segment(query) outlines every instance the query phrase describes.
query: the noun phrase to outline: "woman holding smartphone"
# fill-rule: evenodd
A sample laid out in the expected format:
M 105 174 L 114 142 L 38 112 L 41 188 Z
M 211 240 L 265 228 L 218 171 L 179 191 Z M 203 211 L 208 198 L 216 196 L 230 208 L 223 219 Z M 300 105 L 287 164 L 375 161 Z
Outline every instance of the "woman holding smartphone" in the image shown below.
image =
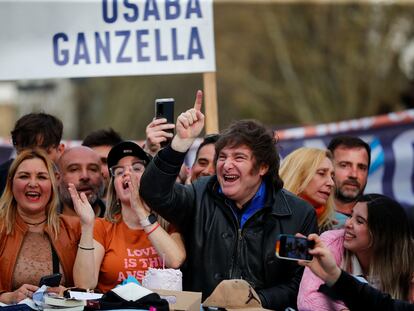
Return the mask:
M 177 232 L 163 219 L 154 215 L 142 200 L 138 194 L 140 179 L 151 158 L 135 142 L 125 141 L 114 146 L 108 154 L 108 166 L 111 176 L 108 192 L 106 213 L 104 219 L 98 219 L 87 224 L 89 228 L 87 251 L 77 258 L 74 268 L 74 278 L 76 286 L 84 288 L 97 288 L 104 292 L 109 291 L 129 276 L 132 276 L 141 281 L 149 267 L 162 269 L 164 265 L 171 268 L 179 268 L 185 259 L 186 254 L 181 235 Z M 86 198 L 78 195 L 75 188 L 70 188 L 71 195 L 75 206 L 79 208 L 90 206 Z
M 414 305 L 404 300 L 393 299 L 388 295 L 370 286 L 366 283 L 362 283 L 345 271 L 339 268 L 331 251 L 324 245 L 319 236 L 315 234 L 308 235 L 308 240 L 315 243 L 315 247 L 309 251 L 313 256 L 313 260 L 309 262 L 299 260 L 299 264 L 307 267 L 328 286 L 337 299 L 343 300 L 349 309 L 355 311 L 364 311 L 368 310 L 385 311 L 414 311 Z
M 343 270 L 353 275 L 363 282 L 367 282 L 376 288 L 391 295 L 393 298 L 412 301 L 414 297 L 412 283 L 414 268 L 411 261 L 414 256 L 414 249 L 409 224 L 403 208 L 395 201 L 383 195 L 377 194 L 369 194 L 361 197 L 353 209 L 352 217 L 347 220 L 344 230 L 334 230 L 325 232 L 321 235 L 321 239 L 334 255 L 336 262 Z M 322 281 L 306 268 L 301 282 L 297 301 L 299 310 L 348 310 L 343 302 L 329 298 L 329 288 L 322 286 Z
M 39 282 L 42 277 L 54 273 L 62 274 L 61 284 L 65 286 L 73 286 L 72 270 L 76 255 L 83 242 L 81 237 L 84 227 L 80 225 L 79 217 L 57 215 L 58 195 L 53 164 L 44 151 L 34 149 L 23 151 L 17 155 L 10 168 L 5 190 L 0 200 L 0 302 L 8 304 L 16 303 L 26 298 L 31 298 L 34 291 L 38 289 Z M 80 220 L 84 223 L 94 219 L 93 209 L 76 210 L 80 216 Z

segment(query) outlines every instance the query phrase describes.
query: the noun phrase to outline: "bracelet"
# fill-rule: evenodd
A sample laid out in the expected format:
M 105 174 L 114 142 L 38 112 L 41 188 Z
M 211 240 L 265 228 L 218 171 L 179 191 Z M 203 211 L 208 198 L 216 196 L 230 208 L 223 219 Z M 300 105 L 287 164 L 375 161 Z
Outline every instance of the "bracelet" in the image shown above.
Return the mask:
M 88 248 L 89 247 L 84 247 L 79 244 L 78 247 L 83 250 L 93 250 L 96 248 L 92 247 Z
M 159 222 L 155 227 L 148 232 L 147 231 L 147 236 L 148 236 L 156 230 L 160 225 Z

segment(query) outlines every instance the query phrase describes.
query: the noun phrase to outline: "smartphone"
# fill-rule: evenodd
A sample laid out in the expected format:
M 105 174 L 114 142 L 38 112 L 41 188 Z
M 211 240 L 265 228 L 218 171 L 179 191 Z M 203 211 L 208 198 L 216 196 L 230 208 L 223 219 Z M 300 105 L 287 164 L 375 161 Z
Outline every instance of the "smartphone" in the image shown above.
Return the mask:
M 174 124 L 174 106 L 175 100 L 172 98 L 164 98 L 160 99 L 156 99 L 155 102 L 155 118 L 159 119 L 160 118 L 166 118 L 168 123 Z M 170 143 L 171 139 L 170 139 L 165 142 L 161 143 L 161 147 L 164 147 Z M 166 130 L 167 132 L 174 133 L 174 129 L 169 129 L 171 130 Z
M 283 234 L 279 235 L 279 239 L 276 244 L 276 255 L 278 258 L 292 260 L 300 260 L 311 261 L 313 257 L 309 252 L 309 248 L 310 249 L 314 247 L 314 241 L 311 241 L 306 238 L 298 237 L 292 235 Z
M 51 287 L 58 287 L 60 284 L 62 278 L 62 274 L 60 273 L 56 273 L 54 274 L 53 274 L 41 277 L 40 281 L 39 282 L 39 287 L 42 287 L 40 286 L 45 285 Z

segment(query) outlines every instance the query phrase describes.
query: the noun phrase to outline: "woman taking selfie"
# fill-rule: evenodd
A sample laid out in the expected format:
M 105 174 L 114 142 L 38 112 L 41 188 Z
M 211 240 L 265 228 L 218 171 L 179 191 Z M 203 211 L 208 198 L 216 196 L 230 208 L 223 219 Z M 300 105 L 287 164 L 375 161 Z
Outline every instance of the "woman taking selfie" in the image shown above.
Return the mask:
M 72 269 L 74 263 L 81 237 L 81 227 L 78 217 L 59 216 L 57 213 L 58 195 L 53 165 L 44 152 L 36 149 L 21 152 L 11 165 L 5 190 L 0 200 L 0 302 L 8 304 L 16 303 L 31 296 L 38 288 L 40 277 L 60 272 L 62 276 L 61 284 L 65 286 L 73 286 Z M 83 210 L 81 217 L 84 221 L 93 216 L 93 211 Z
M 337 264 L 345 271 L 380 290 L 391 295 L 394 298 L 410 301 L 414 300 L 411 281 L 413 276 L 414 268 L 411 261 L 414 256 L 413 244 L 409 224 L 403 208 L 395 201 L 385 196 L 376 194 L 363 195 L 353 209 L 352 216 L 346 221 L 345 230 L 334 230 L 325 232 L 321 235 L 321 239 L 334 255 Z M 329 299 L 329 289 L 325 286 L 320 287 L 323 282 L 306 267 L 300 286 L 298 297 L 298 310 L 348 310 L 342 301 Z
M 138 193 L 140 178 L 151 158 L 134 142 L 124 141 L 114 146 L 108 154 L 108 166 L 111 176 L 110 184 L 108 189 L 107 206 L 105 219 L 97 219 L 89 223 L 89 232 L 95 232 L 89 235 L 90 243 L 86 246 L 90 251 L 79 256 L 74 267 L 74 278 L 76 286 L 87 288 L 97 288 L 104 292 L 109 291 L 129 276 L 132 276 L 141 281 L 149 267 L 158 268 L 166 267 L 175 268 L 181 267 L 186 255 L 181 235 L 173 230 L 167 223 L 160 218 L 155 216 L 141 199 Z M 79 196 L 74 188 L 70 188 L 72 199 L 76 207 L 89 206 L 86 197 Z
M 338 267 L 334 257 L 328 248 L 324 245 L 319 236 L 315 234 L 310 234 L 307 239 L 314 241 L 315 247 L 309 251 L 313 256 L 313 260 L 309 261 L 299 261 L 300 265 L 308 267 L 314 274 L 324 281 L 326 286 L 328 286 L 337 299 L 343 300 L 350 310 L 357 311 L 375 310 L 378 311 L 414 311 L 414 305 L 406 301 L 391 298 L 390 295 L 384 293 L 378 290 L 366 283 L 361 282 Z
M 280 176 L 284 182 L 284 188 L 293 193 L 301 197 L 313 206 L 317 215 L 319 232 L 323 232 L 332 228 L 334 215 L 333 199 L 334 185 L 333 177 L 334 171 L 332 161 L 332 156 L 329 150 L 325 150 L 314 148 L 303 147 L 294 151 L 283 159 L 280 169 Z

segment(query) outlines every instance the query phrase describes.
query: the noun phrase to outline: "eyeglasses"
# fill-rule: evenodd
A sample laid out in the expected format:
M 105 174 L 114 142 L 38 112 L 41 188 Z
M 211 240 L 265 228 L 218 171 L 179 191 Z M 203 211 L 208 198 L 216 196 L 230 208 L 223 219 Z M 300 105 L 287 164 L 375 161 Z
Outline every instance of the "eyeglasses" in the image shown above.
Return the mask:
M 135 173 L 142 173 L 145 169 L 145 161 L 139 161 L 141 162 L 136 162 L 131 165 L 123 166 L 117 165 L 110 168 L 111 175 L 116 178 L 116 177 L 120 177 L 124 175 L 125 171 L 128 169 L 132 169 L 132 172 Z

